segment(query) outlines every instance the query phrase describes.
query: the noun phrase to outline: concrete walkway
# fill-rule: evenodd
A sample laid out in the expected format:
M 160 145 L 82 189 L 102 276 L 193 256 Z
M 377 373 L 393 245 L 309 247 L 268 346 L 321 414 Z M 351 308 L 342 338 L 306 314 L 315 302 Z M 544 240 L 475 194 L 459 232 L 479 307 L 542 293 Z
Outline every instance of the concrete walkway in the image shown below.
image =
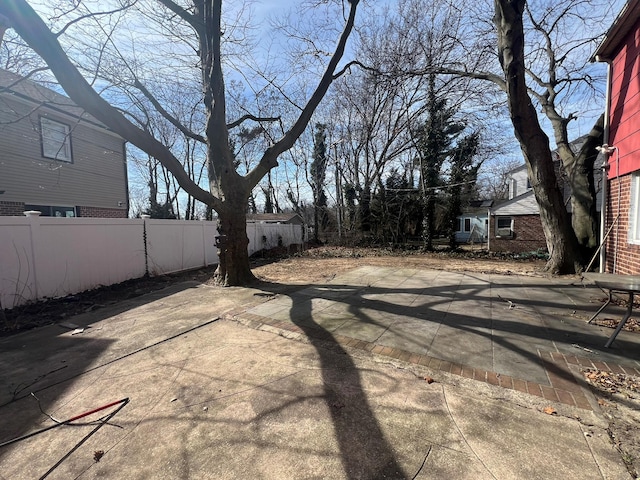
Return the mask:
M 65 420 L 126 397 L 130 401 L 105 424 L 94 422 L 119 405 L 0 448 L 0 479 L 60 478 L 249 479 L 329 478 L 334 479 L 486 479 L 630 479 L 606 432 L 606 426 L 588 392 L 575 380 L 576 362 L 598 362 L 608 368 L 639 368 L 638 359 L 625 356 L 623 349 L 637 349 L 635 334 L 622 333 L 610 352 L 601 348 L 610 330 L 584 324 L 602 293 L 566 281 L 362 267 L 336 278 L 329 285 L 304 287 L 286 294 L 254 289 L 222 289 L 187 283 L 69 319 L 84 331 L 79 333 L 54 325 L 0 340 L 0 443 L 56 424 L 51 419 Z M 541 413 L 545 406 L 555 406 L 558 415 Z
M 345 345 L 545 398 L 554 401 L 586 409 L 592 408 L 580 381 L 579 368 L 589 368 L 640 375 L 640 334 L 621 332 L 610 349 L 603 348 L 613 330 L 586 323 L 607 296 L 601 290 L 576 278 L 556 278 L 450 273 L 444 271 L 362 267 L 340 276 L 324 286 L 312 286 L 286 296 L 280 295 L 268 303 L 246 311 L 236 319 L 255 327 L 260 323 L 318 338 L 329 335 L 334 340 Z M 621 319 L 624 310 L 611 305 L 600 317 Z

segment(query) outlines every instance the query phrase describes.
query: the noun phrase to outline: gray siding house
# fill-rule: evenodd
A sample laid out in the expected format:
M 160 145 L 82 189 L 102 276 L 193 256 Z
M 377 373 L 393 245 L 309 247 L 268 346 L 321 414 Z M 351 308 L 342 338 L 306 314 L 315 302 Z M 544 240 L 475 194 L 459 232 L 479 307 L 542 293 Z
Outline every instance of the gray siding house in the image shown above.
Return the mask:
M 128 194 L 125 141 L 73 103 L 69 98 L 32 81 L 0 69 L 0 215 L 23 215 L 24 210 L 39 210 L 43 216 L 84 217 L 128 217 Z

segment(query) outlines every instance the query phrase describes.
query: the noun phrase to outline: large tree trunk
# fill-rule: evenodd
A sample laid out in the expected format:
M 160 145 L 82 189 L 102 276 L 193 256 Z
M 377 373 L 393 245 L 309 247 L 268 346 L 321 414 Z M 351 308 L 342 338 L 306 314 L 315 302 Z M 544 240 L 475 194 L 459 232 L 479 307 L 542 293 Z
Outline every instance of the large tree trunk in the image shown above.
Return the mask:
M 222 207 L 218 209 L 218 233 L 217 242 L 219 263 L 215 273 L 215 278 L 218 284 L 226 286 L 244 286 L 256 279 L 251 271 L 248 253 L 248 247 L 249 241 L 247 235 L 246 212 L 250 191 L 243 179 L 236 175 L 221 175 L 224 190 L 229 193 L 225 198 Z
M 228 208 L 219 212 L 218 223 L 218 233 L 217 242 L 219 261 L 215 274 L 215 278 L 219 284 L 227 286 L 245 286 L 256 279 L 251 271 L 248 254 L 248 246 L 249 242 L 246 231 L 246 214 L 244 210 Z
M 572 226 L 585 259 L 591 256 L 598 245 L 599 237 L 599 227 L 596 200 L 596 190 L 594 180 L 594 166 L 598 153 L 595 147 L 602 144 L 604 128 L 604 115 L 602 115 L 594 125 L 580 151 L 575 153 L 571 151 L 567 152 L 559 149 L 560 156 L 571 188 Z
M 574 273 L 582 268 L 582 264 L 577 239 L 571 227 L 569 217 L 563 202 L 563 197 L 558 187 L 548 138 L 540 126 L 537 115 L 527 91 L 525 80 L 523 14 L 526 0 L 495 0 L 495 16 L 494 20 L 497 30 L 499 58 L 505 75 L 508 102 L 512 123 L 523 153 L 534 193 L 540 209 L 540 216 L 550 256 L 546 269 L 553 273 Z

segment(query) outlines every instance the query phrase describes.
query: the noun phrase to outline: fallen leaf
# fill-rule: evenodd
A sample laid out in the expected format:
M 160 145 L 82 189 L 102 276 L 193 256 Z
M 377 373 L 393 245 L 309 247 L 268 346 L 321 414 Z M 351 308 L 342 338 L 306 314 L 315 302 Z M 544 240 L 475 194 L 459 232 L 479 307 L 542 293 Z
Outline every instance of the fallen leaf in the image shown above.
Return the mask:
M 93 458 L 95 462 L 99 462 L 102 457 L 103 457 L 104 453 L 104 451 L 102 450 L 96 450 L 98 451 L 94 451 L 94 454 Z
M 550 406 L 548 406 L 543 409 L 543 412 L 549 415 L 553 415 L 557 414 L 557 413 L 556 409 Z
M 424 380 L 429 384 L 433 383 L 436 381 L 432 378 L 433 377 L 428 376 L 424 377 Z

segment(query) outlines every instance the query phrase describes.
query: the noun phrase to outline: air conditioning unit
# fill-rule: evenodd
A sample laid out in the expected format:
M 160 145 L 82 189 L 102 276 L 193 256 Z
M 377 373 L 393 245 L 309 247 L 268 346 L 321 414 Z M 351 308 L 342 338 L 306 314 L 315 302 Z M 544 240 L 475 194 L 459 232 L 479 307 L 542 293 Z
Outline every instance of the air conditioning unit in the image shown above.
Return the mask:
M 498 228 L 497 231 L 497 237 L 512 237 L 512 232 L 511 228 Z

